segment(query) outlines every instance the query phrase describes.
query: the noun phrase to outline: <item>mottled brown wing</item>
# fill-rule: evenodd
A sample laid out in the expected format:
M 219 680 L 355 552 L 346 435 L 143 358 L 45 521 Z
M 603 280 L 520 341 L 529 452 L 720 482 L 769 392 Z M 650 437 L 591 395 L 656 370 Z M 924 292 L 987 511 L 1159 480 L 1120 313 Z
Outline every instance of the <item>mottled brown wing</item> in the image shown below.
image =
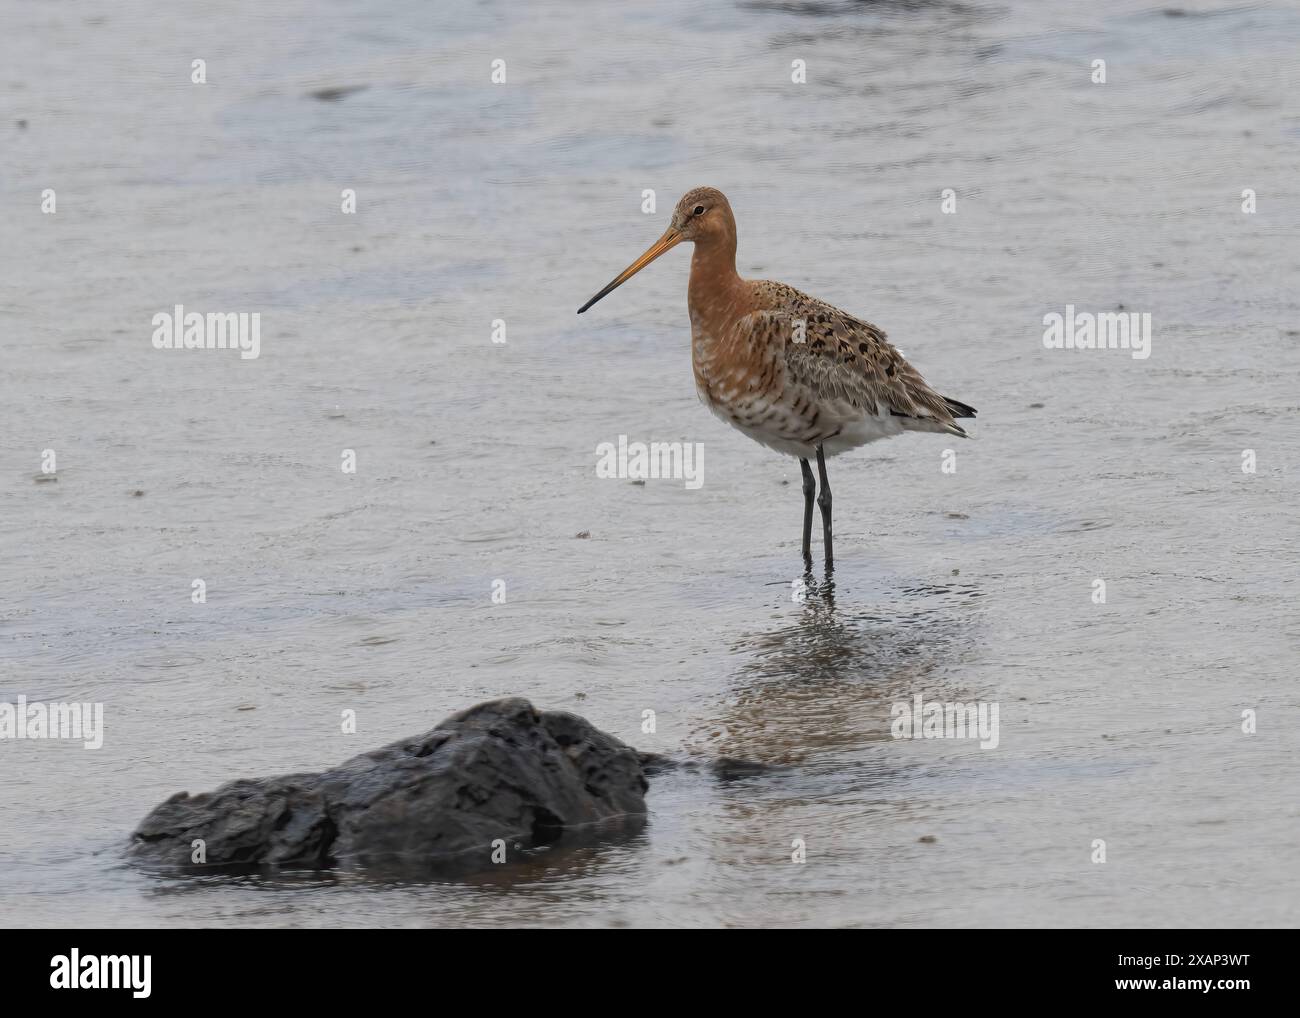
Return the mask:
M 886 339 L 886 334 L 877 327 L 783 286 L 782 301 L 792 306 L 775 310 L 755 311 L 749 317 L 749 328 L 760 330 L 771 340 L 783 339 L 789 380 L 810 388 L 818 397 L 843 399 L 870 414 L 892 413 L 899 416 L 934 420 L 943 425 L 956 425 L 945 401 Z

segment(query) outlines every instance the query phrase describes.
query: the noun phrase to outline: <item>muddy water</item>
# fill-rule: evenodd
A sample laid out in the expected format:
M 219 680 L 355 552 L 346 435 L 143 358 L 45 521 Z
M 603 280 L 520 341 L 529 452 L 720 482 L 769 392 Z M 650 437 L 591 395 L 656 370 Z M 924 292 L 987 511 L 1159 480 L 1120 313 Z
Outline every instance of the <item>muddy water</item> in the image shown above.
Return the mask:
M 0 45 L 0 190 L 3 200 L 0 409 L 0 698 L 103 702 L 105 746 L 0 741 L 0 856 L 10 925 L 1277 925 L 1297 922 L 1297 465 L 1300 14 L 1290 5 L 1135 10 L 1131 4 L 657 4 L 644 7 L 389 4 L 379 11 L 222 2 L 183 15 L 164 5 L 12 8 Z M 641 748 L 684 758 L 732 757 L 768 766 L 728 781 L 688 768 L 655 779 L 645 834 L 621 846 L 549 855 L 470 884 L 160 882 L 124 867 L 119 846 L 155 802 L 237 776 L 316 768 L 429 726 L 465 704 L 508 693 L 579 713 Z M 832 460 L 839 560 L 833 577 L 801 575 L 799 469 L 722 426 L 697 403 L 689 368 L 685 252 L 674 252 L 580 319 L 573 310 L 659 234 L 679 193 L 704 182 L 726 190 L 740 220 L 740 271 L 791 283 L 878 323 L 941 390 L 981 408 L 974 442 L 915 434 Z M 178 303 L 195 310 L 261 313 L 261 356 L 152 349 L 151 316 Z M 704 486 L 596 477 L 596 446 L 619 438 L 704 444 Z M 1043 316 L 1066 307 L 1151 314 L 1152 352 L 1045 349 Z M 999 742 L 890 738 L 891 708 L 915 697 L 998 705 Z M 56 451 L 57 481 L 39 480 L 44 449 Z M 189 82 L 193 58 L 207 60 L 207 85 Z M 358 213 L 340 214 L 341 189 L 356 190 Z M 329 101 L 312 91 L 366 85 Z

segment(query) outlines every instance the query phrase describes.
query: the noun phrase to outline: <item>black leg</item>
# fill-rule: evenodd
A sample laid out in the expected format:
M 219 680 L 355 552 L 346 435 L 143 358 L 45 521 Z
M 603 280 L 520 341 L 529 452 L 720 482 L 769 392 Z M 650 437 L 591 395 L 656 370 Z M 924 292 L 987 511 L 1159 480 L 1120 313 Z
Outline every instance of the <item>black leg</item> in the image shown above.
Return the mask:
M 802 552 L 806 565 L 811 566 L 811 537 L 813 506 L 816 487 L 814 478 L 808 459 L 800 458 L 800 462 L 803 479 L 803 491 L 805 500 L 804 509 L 802 539 Z
M 818 471 L 821 490 L 817 500 L 821 510 L 823 525 L 825 563 L 827 567 L 833 566 L 832 533 L 832 496 L 827 477 L 823 447 L 819 444 L 817 450 Z

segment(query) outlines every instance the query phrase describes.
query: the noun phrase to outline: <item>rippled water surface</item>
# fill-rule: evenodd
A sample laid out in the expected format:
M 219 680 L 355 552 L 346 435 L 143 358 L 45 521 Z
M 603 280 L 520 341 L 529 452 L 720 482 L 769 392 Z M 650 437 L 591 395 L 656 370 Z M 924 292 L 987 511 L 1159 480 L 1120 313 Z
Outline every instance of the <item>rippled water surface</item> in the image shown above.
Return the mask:
M 31 925 L 1294 925 L 1300 917 L 1296 869 L 1300 339 L 1300 12 L 1292 4 L 1140 8 L 1132 3 L 314 4 L 218 1 L 190 11 L 163 4 L 9 4 L 0 38 L 0 435 L 0 699 L 103 701 L 105 747 L 0 741 L 0 863 L 6 875 L 3 921 Z M 653 779 L 648 827 L 630 843 L 559 853 L 475 881 L 417 884 L 161 881 L 125 867 L 120 849 L 143 814 L 168 795 L 245 776 L 320 768 L 431 725 L 474 701 L 511 694 L 579 713 L 641 749 L 704 761 L 721 755 L 768 766 L 727 780 L 689 767 Z M 832 460 L 839 561 L 829 582 L 819 564 L 799 601 L 799 468 L 721 425 L 697 402 L 689 364 L 685 252 L 673 252 L 580 319 L 574 309 L 661 233 L 677 195 L 699 183 L 722 187 L 737 211 L 742 274 L 780 279 L 878 323 L 940 390 L 980 408 L 976 442 L 913 434 Z M 174 306 L 262 313 L 261 358 L 151 348 L 151 316 Z M 1042 316 L 1065 306 L 1152 314 L 1152 355 L 1044 349 Z M 890 738 L 890 707 L 915 696 L 999 704 L 1000 744 Z M 618 439 L 703 442 L 705 485 L 597 478 L 595 446 Z M 44 449 L 57 452 L 57 481 L 39 480 Z M 357 190 L 357 215 L 339 213 L 341 189 Z M 207 60 L 207 85 L 190 84 L 191 59 Z M 353 709 L 359 733 L 340 735 L 340 712 Z M 57 191 L 57 214 L 40 213 L 43 189 Z

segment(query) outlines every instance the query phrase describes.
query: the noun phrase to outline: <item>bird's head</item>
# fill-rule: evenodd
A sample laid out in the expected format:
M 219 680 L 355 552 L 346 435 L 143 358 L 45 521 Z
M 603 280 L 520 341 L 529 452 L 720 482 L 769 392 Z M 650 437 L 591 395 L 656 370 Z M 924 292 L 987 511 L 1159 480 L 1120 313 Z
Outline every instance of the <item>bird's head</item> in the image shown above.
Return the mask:
M 700 187 L 687 192 L 678 202 L 673 214 L 671 228 L 680 232 L 682 241 L 707 242 L 735 232 L 734 218 L 727 198 L 719 190 L 709 187 Z
M 725 196 L 719 190 L 709 187 L 700 187 L 687 192 L 676 205 L 669 227 L 659 239 L 620 274 L 577 311 L 581 314 L 653 261 L 683 241 L 706 245 L 735 238 L 735 222 L 730 206 Z

